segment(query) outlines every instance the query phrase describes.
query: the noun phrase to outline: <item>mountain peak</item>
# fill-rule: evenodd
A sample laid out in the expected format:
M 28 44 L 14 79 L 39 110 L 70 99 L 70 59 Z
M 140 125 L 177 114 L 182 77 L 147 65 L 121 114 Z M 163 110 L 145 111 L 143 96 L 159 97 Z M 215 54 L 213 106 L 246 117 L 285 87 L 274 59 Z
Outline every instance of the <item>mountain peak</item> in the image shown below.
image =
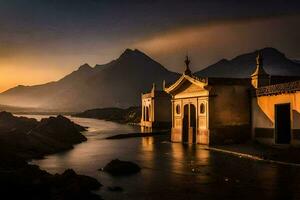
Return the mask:
M 144 57 L 148 58 L 148 56 L 144 53 L 140 51 L 137 49 L 132 50 L 132 49 L 127 48 L 121 55 L 119 58 L 123 58 L 138 57 Z
M 275 48 L 271 47 L 267 47 L 240 55 L 228 61 L 222 60 L 212 65 L 211 65 L 204 69 L 195 73 L 195 74 L 200 76 L 215 77 L 219 77 L 242 78 L 249 78 L 255 69 L 256 61 L 256 57 L 259 51 L 261 53 L 264 59 L 264 68 L 270 75 L 274 76 L 278 75 L 285 76 L 297 76 L 300 72 L 300 66 L 298 62 L 294 62 L 289 59 L 281 52 Z
M 283 57 L 285 57 L 285 55 L 281 52 L 275 48 L 271 47 L 266 47 L 261 49 L 255 52 L 258 53 L 258 51 L 262 53 L 262 55 L 271 56 L 275 56 L 275 55 Z
M 226 59 L 224 58 L 220 60 L 215 64 L 224 64 L 230 62 Z
M 78 68 L 78 71 L 89 70 L 93 68 L 88 64 L 86 63 L 82 65 Z
M 133 52 L 133 50 L 129 48 L 126 48 L 122 54 L 121 55 L 121 56 L 125 54 L 125 55 L 128 54 L 129 54 Z

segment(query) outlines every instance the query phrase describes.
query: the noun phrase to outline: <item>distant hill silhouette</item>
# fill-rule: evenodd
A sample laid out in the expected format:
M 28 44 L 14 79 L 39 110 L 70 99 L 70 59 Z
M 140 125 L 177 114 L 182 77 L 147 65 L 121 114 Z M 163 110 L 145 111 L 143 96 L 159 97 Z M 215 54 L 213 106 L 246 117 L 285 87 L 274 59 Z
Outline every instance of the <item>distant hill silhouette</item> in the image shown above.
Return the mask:
M 195 73 L 195 75 L 199 76 L 208 77 L 220 77 L 243 78 L 248 78 L 253 72 L 255 68 L 256 64 L 256 57 L 259 51 L 261 52 L 264 58 L 264 67 L 267 73 L 271 75 L 292 76 L 300 76 L 300 63 L 289 59 L 282 53 L 276 49 L 268 47 L 268 48 L 261 49 L 253 52 L 240 55 L 230 60 L 223 59 L 214 64 L 209 66 L 206 68 Z
M 172 82 L 178 78 L 179 74 L 169 71 L 160 64 L 138 50 L 126 49 L 119 58 L 103 65 L 96 65 L 94 68 L 87 64 L 82 65 L 75 71 L 56 82 L 52 82 L 40 85 L 32 86 L 18 86 L 8 90 L 0 94 L 0 100 L 1 104 L 25 107 L 39 107 L 45 109 L 51 109 L 65 111 L 81 111 L 87 109 L 99 107 L 127 107 L 140 104 L 140 97 L 141 93 L 150 90 L 154 81 L 156 85 L 161 86 L 163 81 Z
M 82 65 L 75 71 L 58 81 L 34 86 L 18 86 L 8 90 L 0 94 L 0 104 L 17 106 L 22 107 L 37 107 L 43 109 L 59 111 L 80 111 L 88 109 L 108 107 L 120 107 L 124 108 L 140 104 L 140 94 L 150 90 L 154 81 L 157 86 L 161 86 L 163 79 L 170 83 L 175 81 L 180 75 L 170 71 L 157 62 L 138 50 L 126 49 L 119 58 L 103 65 L 97 65 L 93 67 L 87 64 Z M 198 76 L 211 77 L 221 77 L 248 78 L 253 72 L 256 66 L 255 59 L 258 51 L 243 54 L 231 60 L 223 59 L 216 63 L 194 74 Z M 264 62 L 265 70 L 272 75 L 300 76 L 300 63 L 287 59 L 284 54 L 273 48 L 265 48 L 260 50 L 264 57 Z

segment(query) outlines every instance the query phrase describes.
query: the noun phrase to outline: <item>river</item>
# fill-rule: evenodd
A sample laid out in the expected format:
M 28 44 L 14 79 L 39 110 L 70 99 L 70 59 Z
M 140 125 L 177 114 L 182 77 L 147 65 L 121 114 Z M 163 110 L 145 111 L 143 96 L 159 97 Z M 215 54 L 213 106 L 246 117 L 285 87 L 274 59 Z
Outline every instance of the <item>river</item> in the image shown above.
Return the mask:
M 192 199 L 300 199 L 300 167 L 284 166 L 255 161 L 221 153 L 200 149 L 197 145 L 192 146 L 175 143 L 170 143 L 168 136 L 161 136 L 115 140 L 106 140 L 105 137 L 116 134 L 135 132 L 139 131 L 140 128 L 101 120 L 69 117 L 73 121 L 89 128 L 84 134 L 88 139 L 87 141 L 77 145 L 71 150 L 65 152 L 47 156 L 43 159 L 37 160 L 33 160 L 32 163 L 40 166 L 40 168 L 52 173 L 61 173 L 66 169 L 71 168 L 79 173 L 97 178 L 103 185 L 100 191 L 95 191 L 107 200 L 120 199 L 175 199 L 185 200 Z M 128 176 L 120 177 L 114 177 L 104 172 L 98 170 L 110 161 L 115 158 L 132 161 L 140 165 L 142 169 L 140 173 Z M 112 192 L 107 189 L 108 186 L 119 186 L 123 188 L 123 192 Z M 33 117 L 39 119 L 46 116 L 31 115 L 26 117 Z

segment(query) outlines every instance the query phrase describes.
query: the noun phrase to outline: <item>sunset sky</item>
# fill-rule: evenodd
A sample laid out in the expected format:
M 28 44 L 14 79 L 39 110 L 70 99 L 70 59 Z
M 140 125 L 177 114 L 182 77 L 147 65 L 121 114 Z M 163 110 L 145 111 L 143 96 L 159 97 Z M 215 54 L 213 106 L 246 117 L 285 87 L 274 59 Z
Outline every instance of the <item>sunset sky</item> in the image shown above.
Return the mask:
M 63 0 L 0 0 L 0 92 L 18 84 L 27 85 L 38 84 L 57 80 L 74 70 L 84 63 L 92 65 L 105 63 L 117 57 L 127 48 L 138 48 L 171 70 L 181 72 L 183 68 L 183 60 L 187 51 L 192 59 L 192 70 L 196 71 L 223 58 L 231 58 L 239 54 L 268 46 L 272 46 L 283 52 L 290 58 L 300 60 L 300 1 L 277 0 L 251 1 L 223 0 L 175 1 L 160 1 L 156 0 L 142 1 Z

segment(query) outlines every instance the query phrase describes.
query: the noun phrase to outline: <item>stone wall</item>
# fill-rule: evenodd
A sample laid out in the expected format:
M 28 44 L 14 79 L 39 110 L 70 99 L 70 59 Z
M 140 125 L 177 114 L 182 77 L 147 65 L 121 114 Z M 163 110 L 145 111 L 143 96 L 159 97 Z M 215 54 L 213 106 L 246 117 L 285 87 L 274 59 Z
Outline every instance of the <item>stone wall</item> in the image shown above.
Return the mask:
M 210 144 L 238 143 L 244 142 L 251 139 L 250 102 L 250 98 L 249 93 L 248 86 L 242 85 L 218 85 L 213 88 L 209 101 L 209 121 L 210 139 L 209 137 Z
M 250 95 L 247 86 L 241 85 L 217 85 L 219 86 L 214 86 L 213 90 L 210 95 L 209 106 L 210 104 L 209 110 L 210 109 L 209 115 L 210 129 L 215 128 L 227 126 L 233 126 L 250 125 Z
M 171 107 L 171 98 L 168 94 L 168 96 L 165 96 L 155 97 L 153 104 L 154 108 L 154 121 L 158 123 L 164 124 L 170 124 L 171 122 L 171 117 L 172 119 L 171 112 L 172 112 Z

